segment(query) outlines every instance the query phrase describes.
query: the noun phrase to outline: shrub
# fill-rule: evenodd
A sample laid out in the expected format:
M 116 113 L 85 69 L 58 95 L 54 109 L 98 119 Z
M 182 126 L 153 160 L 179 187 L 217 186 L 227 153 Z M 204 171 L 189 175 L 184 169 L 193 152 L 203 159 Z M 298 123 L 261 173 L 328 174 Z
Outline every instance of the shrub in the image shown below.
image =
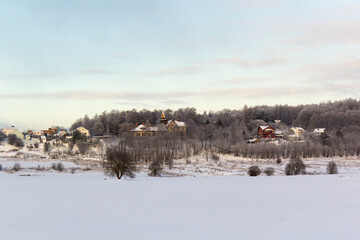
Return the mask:
M 15 142 L 15 146 L 20 148 L 24 147 L 24 141 L 23 143 L 22 139 L 18 138 L 16 138 Z
M 51 147 L 49 142 L 46 142 L 44 145 L 44 150 L 45 152 L 49 152 Z
M 45 169 L 45 168 L 40 166 L 39 164 L 36 169 L 38 171 L 44 171 Z
M 110 176 L 112 177 L 116 176 L 119 180 L 123 177 L 122 176 L 133 178 L 135 177 L 134 173 L 135 169 L 135 164 L 133 160 L 131 155 L 127 152 L 125 148 L 124 148 L 112 146 L 107 148 L 106 153 L 105 172 L 105 174 Z
M 59 162 L 58 164 L 54 163 L 53 162 L 51 168 L 54 170 L 61 172 L 65 170 L 65 169 L 62 163 Z
M 2 165 L 0 163 L 0 171 L 2 171 Z
M 63 164 L 59 162 L 57 165 L 57 170 L 60 172 L 64 171 L 65 168 L 64 168 Z
M 83 141 L 78 141 L 76 144 L 81 154 L 84 155 L 89 151 L 90 147 L 90 143 Z
M 306 167 L 302 160 L 301 161 L 300 157 L 296 156 L 296 157 L 291 158 L 289 162 L 286 166 L 285 169 L 285 174 L 288 175 L 295 175 L 304 174 L 305 172 Z
M 11 145 L 15 145 L 17 137 L 15 134 L 9 134 L 8 137 L 7 143 Z
M 330 161 L 327 166 L 327 173 L 330 174 L 337 174 L 338 172 L 337 164 L 333 161 Z
M 218 161 L 220 158 L 218 155 L 214 154 L 212 154 L 212 158 L 214 161 Z
M 261 169 L 257 166 L 251 166 L 248 170 L 248 175 L 251 176 L 257 176 L 261 174 Z
M 20 170 L 21 168 L 20 164 L 18 163 L 16 163 L 14 164 L 12 169 L 16 172 Z
M 7 137 L 5 133 L 0 130 L 0 141 L 4 141 L 6 138 Z
M 34 143 L 34 147 L 37 148 L 39 148 L 39 143 L 35 142 L 37 143 Z
M 280 158 L 277 158 L 276 162 L 279 166 L 281 163 L 282 162 Z
M 274 168 L 270 167 L 267 167 L 264 171 L 264 173 L 268 176 L 272 176 L 274 173 Z
M 150 171 L 149 176 L 155 176 L 153 177 L 160 176 L 161 176 L 161 172 L 163 168 L 162 169 L 161 161 L 154 161 L 149 165 L 149 169 Z

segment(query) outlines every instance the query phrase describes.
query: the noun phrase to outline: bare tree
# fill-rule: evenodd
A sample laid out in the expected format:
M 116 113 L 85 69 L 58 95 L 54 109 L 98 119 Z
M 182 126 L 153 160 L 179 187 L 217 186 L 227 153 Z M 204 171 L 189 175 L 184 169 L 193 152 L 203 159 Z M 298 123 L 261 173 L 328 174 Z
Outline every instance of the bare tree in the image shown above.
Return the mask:
M 125 177 L 134 178 L 135 176 L 134 172 L 136 169 L 134 162 L 131 155 L 125 148 L 117 146 L 112 146 L 107 148 L 106 153 L 105 171 L 105 175 L 106 174 L 113 177 L 115 176 L 119 179 L 120 179 L 124 176 Z
M 157 160 L 153 161 L 149 166 L 149 170 L 150 170 L 149 176 L 155 176 L 153 177 L 160 176 L 161 176 L 161 172 L 163 168 L 162 169 L 161 161 Z
M 302 160 L 298 156 L 294 156 L 296 157 L 291 158 L 289 162 L 286 166 L 285 171 L 286 175 L 295 175 L 304 174 L 305 172 L 306 167 Z
M 327 166 L 327 173 L 330 174 L 337 174 L 338 172 L 337 164 L 333 161 L 330 161 Z

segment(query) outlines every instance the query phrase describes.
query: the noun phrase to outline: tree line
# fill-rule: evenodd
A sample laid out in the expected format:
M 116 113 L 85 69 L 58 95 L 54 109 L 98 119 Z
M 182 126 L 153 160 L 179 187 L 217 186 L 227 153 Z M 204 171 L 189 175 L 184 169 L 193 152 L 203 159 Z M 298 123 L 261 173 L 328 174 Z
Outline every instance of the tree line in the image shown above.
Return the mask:
M 173 157 L 193 155 L 204 151 L 211 155 L 218 153 L 232 154 L 245 157 L 258 158 L 289 158 L 294 152 L 304 157 L 312 157 L 351 156 L 360 154 L 360 116 L 360 101 L 353 99 L 316 104 L 292 106 L 286 105 L 243 107 L 238 110 L 225 109 L 220 111 L 214 111 L 198 113 L 195 108 L 183 108 L 176 110 L 163 110 L 168 120 L 177 119 L 185 122 L 187 126 L 187 133 L 184 137 L 171 135 L 161 137 L 157 140 L 145 138 L 132 140 L 136 143 L 131 149 L 140 148 L 135 151 L 144 158 L 148 155 L 154 155 L 146 153 L 154 150 L 154 144 L 158 141 L 162 141 L 161 145 L 165 145 L 172 141 L 175 150 L 167 150 L 162 154 Z M 91 118 L 86 115 L 73 123 L 70 129 L 74 129 L 80 126 L 87 128 L 92 135 L 111 135 L 118 138 L 132 137 L 127 133 L 138 124 L 145 123 L 152 125 L 158 125 L 162 110 L 151 110 L 138 110 L 104 112 Z M 328 132 L 319 136 L 314 136 L 306 133 L 304 143 L 286 143 L 279 145 L 265 143 L 252 145 L 244 143 L 248 139 L 256 136 L 257 128 L 261 125 L 268 125 L 285 130 L 291 127 L 304 127 L 308 133 L 315 128 L 326 128 Z M 275 124 L 275 120 L 281 120 L 281 124 Z

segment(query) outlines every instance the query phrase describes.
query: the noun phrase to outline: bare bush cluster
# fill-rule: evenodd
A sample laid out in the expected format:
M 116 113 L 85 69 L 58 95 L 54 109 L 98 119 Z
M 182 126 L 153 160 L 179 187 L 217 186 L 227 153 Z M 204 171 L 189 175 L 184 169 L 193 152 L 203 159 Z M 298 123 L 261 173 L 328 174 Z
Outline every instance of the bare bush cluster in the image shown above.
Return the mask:
M 327 169 L 327 173 L 330 174 L 337 174 L 338 172 L 337 164 L 333 161 L 329 161 L 331 162 L 328 162 Z
M 52 169 L 60 172 L 64 171 L 65 169 L 62 163 L 60 161 L 59 163 L 55 164 L 57 163 L 53 163 L 51 167 Z
M 294 156 L 296 157 L 291 158 L 285 168 L 285 174 L 288 175 L 295 175 L 304 174 L 305 172 L 306 167 L 302 160 L 298 156 Z
M 249 167 L 248 171 L 248 175 L 251 176 L 257 176 L 261 174 L 261 170 L 258 166 L 254 165 L 254 166 Z

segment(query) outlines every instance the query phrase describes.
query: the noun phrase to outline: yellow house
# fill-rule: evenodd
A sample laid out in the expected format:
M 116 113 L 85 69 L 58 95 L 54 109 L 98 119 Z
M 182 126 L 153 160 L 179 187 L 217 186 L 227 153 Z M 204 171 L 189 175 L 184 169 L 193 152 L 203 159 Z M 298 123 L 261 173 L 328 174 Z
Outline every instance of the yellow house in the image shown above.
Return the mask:
M 90 135 L 90 134 L 89 130 L 85 128 L 80 126 L 81 127 L 76 128 L 75 130 L 80 132 L 80 133 L 85 135 L 87 137 L 91 136 Z
M 301 136 L 305 133 L 305 130 L 303 128 L 299 127 L 293 127 L 289 130 L 293 132 L 293 134 L 300 137 Z
M 186 124 L 184 122 L 175 120 L 171 120 L 167 122 L 166 128 L 167 128 L 169 132 L 175 132 L 184 133 L 185 135 L 186 131 Z
M 178 132 L 182 134 L 186 134 L 186 124 L 183 122 L 175 120 L 172 120 L 168 121 L 165 116 L 163 112 L 160 118 L 160 124 L 154 127 L 148 126 L 141 124 L 135 128 L 129 131 L 136 137 L 153 136 L 160 134 L 158 133 L 171 132 Z
M 0 131 L 4 132 L 4 134 L 8 136 L 8 135 L 13 134 L 17 136 L 19 138 L 24 139 L 24 137 L 23 133 L 18 130 L 19 129 L 13 128 L 5 128 Z

